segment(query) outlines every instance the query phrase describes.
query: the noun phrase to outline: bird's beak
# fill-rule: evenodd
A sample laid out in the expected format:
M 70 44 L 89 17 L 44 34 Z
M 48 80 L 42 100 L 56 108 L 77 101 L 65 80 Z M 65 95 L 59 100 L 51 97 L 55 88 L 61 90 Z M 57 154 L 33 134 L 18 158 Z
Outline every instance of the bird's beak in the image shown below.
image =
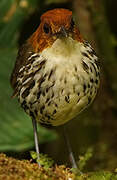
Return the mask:
M 63 37 L 68 37 L 68 35 L 64 26 L 61 26 L 60 33 Z

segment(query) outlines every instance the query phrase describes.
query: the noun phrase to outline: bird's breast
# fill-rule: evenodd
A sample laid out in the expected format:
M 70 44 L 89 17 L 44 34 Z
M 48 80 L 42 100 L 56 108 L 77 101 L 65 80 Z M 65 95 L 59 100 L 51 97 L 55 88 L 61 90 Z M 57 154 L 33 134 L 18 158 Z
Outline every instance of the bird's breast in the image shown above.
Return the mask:
M 19 86 L 19 100 L 26 112 L 31 115 L 31 114 L 39 121 L 46 124 L 51 124 L 55 126 L 63 124 L 73 118 L 85 108 L 92 102 L 96 94 L 99 84 L 99 68 L 97 64 L 97 58 L 94 53 L 91 54 L 92 50 L 89 44 L 85 45 L 69 39 L 69 41 L 65 42 L 61 40 L 56 41 L 51 48 L 46 48 L 42 53 L 37 55 L 33 55 L 33 59 L 36 59 L 30 64 L 32 65 L 27 64 L 27 69 L 24 67 L 23 73 L 26 74 L 25 78 L 19 77 L 19 84 L 23 84 Z M 30 56 L 29 61 L 32 60 Z

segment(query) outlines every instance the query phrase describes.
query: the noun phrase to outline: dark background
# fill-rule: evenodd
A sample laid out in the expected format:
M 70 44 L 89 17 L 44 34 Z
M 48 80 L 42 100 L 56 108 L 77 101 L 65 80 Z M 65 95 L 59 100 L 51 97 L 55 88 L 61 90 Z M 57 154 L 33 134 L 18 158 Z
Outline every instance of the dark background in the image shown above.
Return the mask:
M 31 120 L 23 111 L 18 104 L 16 99 L 11 99 L 12 91 L 9 80 L 16 57 L 19 46 L 23 44 L 26 39 L 35 31 L 39 24 L 40 20 L 40 15 L 47 10 L 59 7 L 71 9 L 73 12 L 74 18 L 84 38 L 88 40 L 96 50 L 101 62 L 101 85 L 96 98 L 92 105 L 75 119 L 66 124 L 70 141 L 76 160 L 79 160 L 79 155 L 83 155 L 90 147 L 93 151 L 92 157 L 85 168 L 87 170 L 108 169 L 110 170 L 116 168 L 117 160 L 116 156 L 117 152 L 117 84 L 117 39 L 117 0 L 64 0 L 19 0 L 1 0 L 0 5 L 0 151 L 5 152 L 9 155 L 22 159 L 23 158 L 30 158 L 29 150 L 34 149 L 34 144 Z M 40 152 L 47 154 L 53 158 L 55 162 L 60 164 L 65 163 L 69 164 L 68 153 L 63 135 L 63 127 L 54 128 L 54 131 L 49 130 L 39 127 Z M 55 129 L 58 131 L 56 135 Z

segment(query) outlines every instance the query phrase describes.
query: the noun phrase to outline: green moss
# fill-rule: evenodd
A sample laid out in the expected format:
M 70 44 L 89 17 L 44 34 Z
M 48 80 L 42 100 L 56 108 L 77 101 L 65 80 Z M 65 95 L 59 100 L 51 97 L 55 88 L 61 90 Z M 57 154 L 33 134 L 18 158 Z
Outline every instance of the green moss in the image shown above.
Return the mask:
M 0 180 L 4 179 L 7 180 L 47 180 L 117 180 L 117 173 L 107 172 L 101 171 L 97 172 L 93 172 L 80 175 L 78 174 L 73 173 L 70 168 L 66 168 L 64 165 L 58 166 L 56 165 L 52 167 L 47 169 L 43 167 L 39 168 L 37 163 L 32 163 L 32 160 L 28 161 L 29 160 L 18 160 L 11 157 L 8 157 L 4 154 L 0 154 Z
M 79 157 L 79 159 L 78 166 L 81 171 L 83 170 L 88 160 L 92 157 L 93 153 L 93 149 L 92 148 L 88 148 L 86 153 L 82 156 Z
M 50 166 L 51 168 L 54 162 L 52 159 L 53 158 L 48 157 L 48 155 L 46 154 L 40 154 L 40 158 L 41 159 L 37 160 L 37 153 L 33 151 L 30 151 L 31 157 L 37 161 L 39 161 L 40 165 L 46 169 L 50 168 Z
M 102 171 L 98 172 L 94 172 L 87 174 L 79 176 L 76 177 L 75 180 L 117 180 L 117 175 L 110 172 L 107 172 Z

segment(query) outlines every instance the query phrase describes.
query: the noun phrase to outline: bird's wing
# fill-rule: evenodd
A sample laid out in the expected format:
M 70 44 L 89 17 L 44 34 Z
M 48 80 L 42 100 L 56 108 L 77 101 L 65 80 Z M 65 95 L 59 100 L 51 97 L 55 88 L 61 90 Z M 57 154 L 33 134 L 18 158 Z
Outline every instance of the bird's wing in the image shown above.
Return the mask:
M 18 86 L 17 79 L 20 74 L 19 72 L 22 67 L 26 64 L 27 60 L 30 56 L 32 52 L 32 50 L 29 45 L 30 44 L 26 43 L 20 47 L 18 53 L 14 67 L 11 75 L 10 80 L 11 85 L 14 90 L 13 97 L 17 96 L 17 90 Z

